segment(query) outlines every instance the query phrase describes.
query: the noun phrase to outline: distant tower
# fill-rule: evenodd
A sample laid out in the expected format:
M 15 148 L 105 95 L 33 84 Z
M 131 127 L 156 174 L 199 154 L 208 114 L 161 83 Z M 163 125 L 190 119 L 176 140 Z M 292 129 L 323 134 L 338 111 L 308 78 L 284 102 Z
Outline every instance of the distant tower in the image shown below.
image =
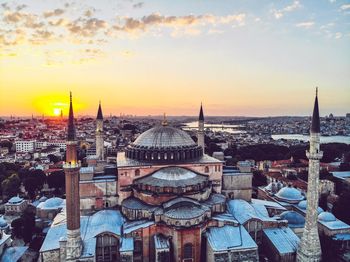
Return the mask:
M 80 208 L 79 185 L 79 174 L 80 164 L 77 159 L 77 145 L 76 132 L 74 123 L 74 119 L 72 101 L 72 94 L 70 94 L 70 105 L 68 123 L 68 132 L 66 144 L 66 161 L 63 166 L 65 174 L 66 186 L 66 208 L 67 232 L 66 255 L 66 260 L 74 260 L 80 257 L 82 249 L 82 243 L 80 231 Z
M 201 104 L 199 116 L 198 123 L 197 143 L 197 144 L 202 147 L 203 153 L 204 153 L 205 146 L 204 133 L 204 116 L 203 111 L 202 104 Z
M 308 184 L 307 189 L 307 200 L 306 221 L 303 233 L 297 253 L 297 261 L 304 262 L 315 262 L 321 260 L 321 249 L 318 231 L 318 226 L 317 222 L 318 214 L 317 212 L 318 208 L 319 190 L 318 192 L 319 182 L 319 178 L 320 160 L 324 154 L 320 149 L 320 123 L 318 103 L 317 87 L 316 89 L 316 96 L 314 106 L 311 126 L 310 131 L 310 147 L 309 152 L 306 152 L 309 162 Z
M 96 125 L 96 155 L 99 161 L 100 160 L 104 160 L 104 148 L 103 129 L 103 116 L 101 106 L 101 102 L 99 102 L 98 113 L 97 112 Z
M 60 113 L 60 118 L 63 119 L 63 110 L 61 108 Z

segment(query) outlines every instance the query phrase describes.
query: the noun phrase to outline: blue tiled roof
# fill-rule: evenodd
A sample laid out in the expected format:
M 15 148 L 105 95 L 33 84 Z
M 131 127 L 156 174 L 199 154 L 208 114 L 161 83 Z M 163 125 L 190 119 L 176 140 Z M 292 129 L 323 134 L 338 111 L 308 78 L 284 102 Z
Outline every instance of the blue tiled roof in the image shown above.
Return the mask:
M 283 228 L 271 228 L 265 229 L 263 230 L 264 234 L 268 237 L 271 242 L 276 248 L 280 254 L 284 254 L 296 252 L 297 250 L 300 239 L 298 237 L 290 228 L 286 227 L 281 227 Z
M 258 249 L 257 245 L 243 226 L 229 226 L 227 225 L 223 227 L 217 227 L 209 228 L 207 234 L 208 241 L 214 252 L 217 251 L 222 251 L 238 249 Z

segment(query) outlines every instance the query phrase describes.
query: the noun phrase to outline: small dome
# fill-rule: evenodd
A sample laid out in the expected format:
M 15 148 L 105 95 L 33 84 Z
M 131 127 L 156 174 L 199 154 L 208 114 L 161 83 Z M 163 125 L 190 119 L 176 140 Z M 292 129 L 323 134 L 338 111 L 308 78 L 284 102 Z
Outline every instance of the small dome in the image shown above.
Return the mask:
M 298 207 L 303 210 L 306 211 L 307 205 L 307 200 L 303 200 L 298 203 Z M 321 213 L 325 211 L 320 207 L 318 207 L 318 208 L 317 210 L 319 215 Z
M 301 193 L 300 191 L 295 188 L 291 187 L 285 187 L 281 189 L 280 189 L 276 195 L 276 197 L 280 199 L 282 201 L 293 202 L 297 202 L 303 200 L 304 198 Z
M 63 199 L 58 197 L 52 197 L 54 198 L 50 198 L 45 201 L 41 206 L 39 203 L 38 207 L 42 209 L 56 209 L 61 207 L 63 202 Z
M 2 215 L 0 218 L 0 228 L 3 229 L 7 227 L 8 227 L 8 225 L 6 221 L 3 217 Z
M 336 221 L 336 218 L 332 213 L 328 212 L 323 212 L 318 215 L 318 219 L 323 222 L 329 222 Z
M 17 196 L 15 196 L 11 198 L 8 202 L 11 204 L 17 204 L 22 202 L 23 200 L 24 199 Z
M 301 209 L 306 210 L 307 206 L 307 201 L 305 200 L 303 200 L 298 203 L 298 207 Z
M 287 220 L 290 227 L 303 227 L 305 223 L 305 218 L 300 214 L 294 211 L 286 211 L 280 214 L 281 219 Z

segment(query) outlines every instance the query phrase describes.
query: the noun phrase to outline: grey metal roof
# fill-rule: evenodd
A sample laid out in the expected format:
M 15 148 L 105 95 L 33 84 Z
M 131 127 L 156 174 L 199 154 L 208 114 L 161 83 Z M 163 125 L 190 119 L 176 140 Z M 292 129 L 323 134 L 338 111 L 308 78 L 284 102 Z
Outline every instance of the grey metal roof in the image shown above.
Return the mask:
M 280 254 L 284 254 L 296 252 L 300 240 L 296 234 L 288 227 L 284 227 L 280 228 L 272 228 L 264 229 L 263 231 L 265 234 L 276 248 Z
M 243 226 L 236 226 L 238 227 L 232 226 L 227 225 L 223 227 L 217 227 L 209 228 L 207 232 L 207 238 L 210 245 L 214 252 L 233 250 L 258 249 L 257 245 Z
M 169 249 L 169 246 L 170 248 L 168 237 L 167 239 L 164 235 L 160 234 L 155 234 L 157 235 L 154 235 L 155 248 L 158 249 Z
M 185 186 L 200 184 L 208 180 L 208 176 L 195 173 L 191 170 L 185 168 L 174 166 L 169 167 L 165 167 L 160 169 L 156 171 L 152 174 L 138 179 L 134 181 L 134 184 L 142 184 L 154 186 L 165 187 L 187 187 Z
M 136 146 L 140 146 L 151 148 L 149 147 L 158 148 L 162 148 L 182 146 L 195 146 L 196 144 L 188 134 L 184 131 L 173 127 L 167 126 L 157 126 L 150 129 L 141 134 L 133 143 Z

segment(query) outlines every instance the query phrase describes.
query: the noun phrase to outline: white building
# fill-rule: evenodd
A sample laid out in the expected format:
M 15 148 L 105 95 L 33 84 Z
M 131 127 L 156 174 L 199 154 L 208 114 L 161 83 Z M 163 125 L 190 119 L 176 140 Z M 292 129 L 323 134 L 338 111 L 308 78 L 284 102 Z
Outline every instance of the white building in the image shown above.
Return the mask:
M 21 141 L 17 141 L 15 142 L 16 152 L 19 153 L 24 153 L 33 152 L 35 149 L 36 145 L 36 141 L 34 140 L 23 140 Z

